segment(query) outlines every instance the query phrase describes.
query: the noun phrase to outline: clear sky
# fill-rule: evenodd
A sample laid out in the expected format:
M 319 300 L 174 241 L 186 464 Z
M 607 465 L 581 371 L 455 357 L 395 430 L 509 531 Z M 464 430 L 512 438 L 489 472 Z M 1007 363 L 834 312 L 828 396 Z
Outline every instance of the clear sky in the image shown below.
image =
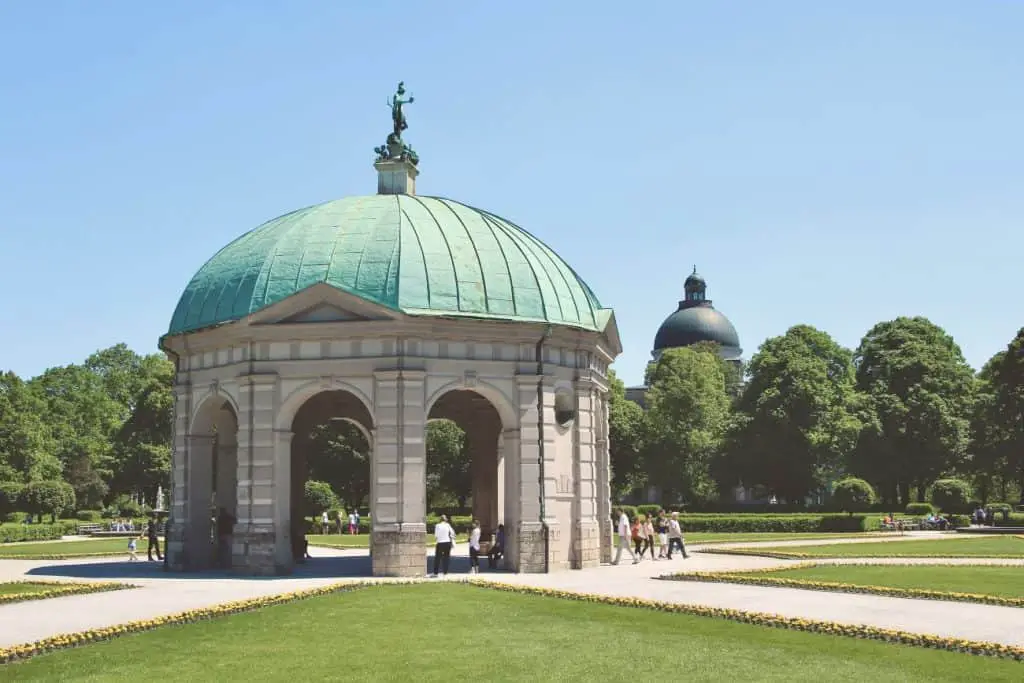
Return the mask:
M 372 150 L 390 129 L 385 101 L 401 78 L 417 101 L 408 108 L 408 139 L 422 156 L 418 192 L 448 196 L 508 217 L 546 241 L 578 271 L 617 316 L 626 350 L 615 366 L 628 383 L 640 382 L 657 326 L 675 309 L 693 264 L 708 279 L 710 299 L 735 323 L 748 358 L 765 339 L 801 322 L 818 326 L 851 348 L 874 323 L 901 315 L 925 315 L 951 332 L 975 368 L 1006 345 L 1024 321 L 1019 263 L 1024 249 L 1024 2 L 997 0 L 623 2 L 281 2 L 180 0 L 173 3 L 49 1 L 0 4 L 0 366 L 30 376 L 123 340 L 140 352 L 153 352 L 187 281 L 209 256 L 237 235 L 289 210 L 338 197 L 375 192 Z

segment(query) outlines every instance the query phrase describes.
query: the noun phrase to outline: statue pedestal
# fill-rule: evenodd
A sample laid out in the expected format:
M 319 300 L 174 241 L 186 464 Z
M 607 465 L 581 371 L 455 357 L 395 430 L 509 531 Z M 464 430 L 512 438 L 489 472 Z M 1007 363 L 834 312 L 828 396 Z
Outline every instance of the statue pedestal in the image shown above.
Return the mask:
M 400 194 L 415 195 L 415 181 L 418 171 L 411 161 L 399 157 L 393 159 L 378 161 L 373 165 L 378 172 L 378 194 Z

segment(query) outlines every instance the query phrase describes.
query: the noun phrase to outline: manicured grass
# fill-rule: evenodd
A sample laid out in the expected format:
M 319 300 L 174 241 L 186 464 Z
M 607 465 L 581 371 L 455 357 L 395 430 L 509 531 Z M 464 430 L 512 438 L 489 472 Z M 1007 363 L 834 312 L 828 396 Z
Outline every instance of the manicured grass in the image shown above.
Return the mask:
M 860 538 L 874 536 L 871 534 L 863 533 L 799 533 L 777 532 L 743 533 L 699 532 L 685 533 L 685 540 L 687 544 L 701 544 L 742 542 L 806 540 L 828 540 L 848 538 Z
M 52 584 L 45 584 L 33 582 L 11 582 L 7 583 L 0 583 L 0 596 L 13 595 L 32 594 L 44 592 L 53 588 Z
M 991 557 L 1024 558 L 1024 541 L 1011 536 L 987 536 L 974 538 L 959 537 L 950 539 L 901 541 L 823 545 L 816 545 L 801 547 L 768 547 L 746 550 L 742 552 L 753 554 L 762 552 L 795 557 Z
M 147 679 L 247 681 L 259 680 L 406 680 L 429 681 L 474 680 L 657 680 L 668 671 L 685 671 L 686 680 L 830 681 L 957 680 L 1019 681 L 1024 668 L 1021 663 L 847 638 L 767 628 L 700 617 L 497 592 L 469 586 L 428 584 L 409 586 L 383 586 L 311 599 L 186 626 L 169 627 L 40 657 L 3 668 L 5 681 L 137 681 L 143 670 Z M 338 648 L 315 635 L 336 632 L 342 622 L 347 633 L 375 634 L 377 644 L 363 656 L 338 658 Z
M 30 559 L 34 557 L 42 559 L 57 557 L 84 557 L 122 553 L 127 557 L 128 537 L 91 540 L 71 541 L 58 541 L 0 545 L 0 559 L 7 557 L 14 557 L 22 559 Z M 137 552 L 145 554 L 148 541 L 144 538 L 137 542 Z M 161 538 L 161 550 L 163 550 L 163 542 Z
M 306 538 L 311 546 L 323 546 L 339 548 L 369 548 L 370 534 L 352 535 L 345 534 L 343 535 L 307 535 Z M 432 534 L 427 534 L 425 546 L 434 546 L 434 538 Z M 464 535 L 457 535 L 457 542 L 466 542 L 468 537 Z
M 888 565 L 865 566 L 859 565 L 819 565 L 821 566 L 774 571 L 767 575 L 774 578 L 847 583 L 860 586 L 881 586 L 885 587 L 919 589 L 958 593 L 974 593 L 1015 598 L 1024 598 L 1024 567 L 1014 566 L 964 566 Z

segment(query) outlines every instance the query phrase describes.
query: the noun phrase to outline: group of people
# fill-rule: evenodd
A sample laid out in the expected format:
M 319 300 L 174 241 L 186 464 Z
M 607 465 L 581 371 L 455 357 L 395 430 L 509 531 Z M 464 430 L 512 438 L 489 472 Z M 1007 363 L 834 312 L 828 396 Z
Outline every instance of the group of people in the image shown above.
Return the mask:
M 619 541 L 612 565 L 619 564 L 624 549 L 631 556 L 634 564 L 640 563 L 645 553 L 649 553 L 651 560 L 673 559 L 673 550 L 677 549 L 684 559 L 688 558 L 678 511 L 669 515 L 663 510 L 659 510 L 657 515 L 638 515 L 631 523 L 629 517 L 623 509 L 616 509 L 615 514 L 618 518 L 617 533 Z M 655 540 L 659 549 L 656 557 L 655 553 Z
M 154 515 L 148 521 L 146 526 L 145 535 L 147 539 L 147 553 L 149 562 L 154 560 L 153 555 L 155 551 L 157 561 L 162 561 L 163 557 L 160 549 L 159 536 L 162 525 L 157 517 Z M 129 561 L 138 561 L 137 548 L 137 543 L 143 539 L 141 535 L 137 537 L 133 535 L 129 540 L 128 548 L 129 552 Z
M 354 509 L 346 516 L 344 510 L 338 510 L 336 514 L 336 525 L 338 535 L 343 534 L 347 523 L 348 532 L 351 536 L 359 534 L 360 516 L 358 510 Z M 324 511 L 321 516 L 321 522 L 322 532 L 325 536 L 330 533 L 330 518 L 328 512 Z
M 435 544 L 435 550 L 432 577 L 447 576 L 449 572 L 451 551 L 456 543 L 456 533 L 449 521 L 447 515 L 441 515 L 440 521 L 434 526 Z M 482 530 L 479 521 L 474 519 L 469 536 L 470 574 L 479 574 Z M 489 567 L 493 569 L 504 555 L 505 549 L 505 529 L 503 524 L 499 524 L 495 534 L 494 541 L 488 549 L 487 555 Z

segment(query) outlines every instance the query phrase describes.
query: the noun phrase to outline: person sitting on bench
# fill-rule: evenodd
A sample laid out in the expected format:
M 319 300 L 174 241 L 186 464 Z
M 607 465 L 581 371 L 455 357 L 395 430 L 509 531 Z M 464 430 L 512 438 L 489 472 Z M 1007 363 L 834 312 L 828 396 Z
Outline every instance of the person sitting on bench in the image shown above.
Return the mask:
M 488 552 L 488 560 L 490 568 L 495 568 L 499 559 L 503 557 L 504 553 L 505 537 L 504 524 L 499 524 L 495 536 L 495 540 Z

